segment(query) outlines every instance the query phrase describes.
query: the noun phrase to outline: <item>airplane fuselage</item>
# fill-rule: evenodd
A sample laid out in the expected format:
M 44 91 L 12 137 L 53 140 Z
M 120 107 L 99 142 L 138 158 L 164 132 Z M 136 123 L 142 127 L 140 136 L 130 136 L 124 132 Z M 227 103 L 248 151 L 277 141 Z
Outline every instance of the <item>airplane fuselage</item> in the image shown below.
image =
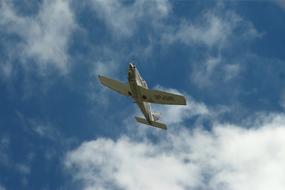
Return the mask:
M 144 115 L 147 121 L 151 123 L 154 119 L 152 114 L 151 111 L 150 103 L 142 101 L 145 98 L 147 97 L 140 91 L 138 86 L 145 87 L 143 88 L 149 89 L 145 80 L 143 80 L 135 66 L 132 64 L 129 65 L 128 74 L 128 79 L 129 85 L 131 92 L 130 96 L 134 99 L 137 104 Z

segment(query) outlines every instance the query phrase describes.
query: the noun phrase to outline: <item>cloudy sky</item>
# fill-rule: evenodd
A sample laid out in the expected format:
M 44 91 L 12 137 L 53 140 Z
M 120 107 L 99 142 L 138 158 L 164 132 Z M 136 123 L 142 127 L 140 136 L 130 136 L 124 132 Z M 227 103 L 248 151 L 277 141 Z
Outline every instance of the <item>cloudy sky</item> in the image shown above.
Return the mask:
M 142 190 L 146 189 L 193 190 L 285 190 L 285 26 L 285 4 L 283 0 L 241 1 L 121 0 L 88 0 L 84 1 L 66 0 L 0 0 L 0 186 L 0 190 L 55 190 L 98 190 Z M 152 105 L 153 110 L 161 113 L 161 120 L 168 125 L 168 131 L 164 131 L 137 124 L 133 117 L 141 114 L 135 104 L 129 99 L 110 91 L 99 84 L 97 75 L 101 74 L 127 82 L 127 67 L 129 62 L 135 63 L 150 88 L 157 88 L 184 94 L 187 98 L 188 106 L 168 106 Z

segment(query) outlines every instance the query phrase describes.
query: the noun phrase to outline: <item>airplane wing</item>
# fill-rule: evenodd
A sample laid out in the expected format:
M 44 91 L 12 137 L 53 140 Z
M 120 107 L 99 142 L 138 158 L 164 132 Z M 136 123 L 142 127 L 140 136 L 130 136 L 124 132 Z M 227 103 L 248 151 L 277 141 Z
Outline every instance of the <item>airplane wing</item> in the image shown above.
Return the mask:
M 163 104 L 176 105 L 186 105 L 186 100 L 184 96 L 171 93 L 165 92 L 164 91 L 147 89 L 143 87 L 139 87 L 142 94 L 142 97 L 143 101 L 151 103 Z
M 128 84 L 125 84 L 116 80 L 115 80 L 102 76 L 98 75 L 100 76 L 98 76 L 101 83 L 111 89 L 123 95 L 128 96 L 129 96 L 130 89 Z

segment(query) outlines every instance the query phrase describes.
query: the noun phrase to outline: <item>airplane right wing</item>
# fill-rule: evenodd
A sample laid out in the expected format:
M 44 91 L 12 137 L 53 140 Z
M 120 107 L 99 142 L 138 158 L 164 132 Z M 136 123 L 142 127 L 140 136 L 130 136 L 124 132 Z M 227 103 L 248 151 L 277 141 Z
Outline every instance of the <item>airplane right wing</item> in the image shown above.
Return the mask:
M 100 76 L 98 76 L 101 83 L 111 89 L 121 94 L 127 96 L 131 96 L 129 95 L 130 89 L 128 84 L 125 84 L 116 80 L 112 79 L 102 76 L 98 75 Z
M 142 94 L 143 101 L 151 103 L 163 104 L 176 105 L 186 105 L 186 100 L 184 96 L 171 93 L 165 92 L 164 91 L 147 89 L 143 87 L 139 87 Z

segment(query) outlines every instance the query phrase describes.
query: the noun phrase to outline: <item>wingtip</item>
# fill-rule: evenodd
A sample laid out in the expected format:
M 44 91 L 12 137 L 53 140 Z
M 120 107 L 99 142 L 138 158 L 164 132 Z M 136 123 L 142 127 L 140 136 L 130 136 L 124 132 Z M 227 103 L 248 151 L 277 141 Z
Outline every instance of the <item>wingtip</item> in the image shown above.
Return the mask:
M 103 82 L 104 78 L 102 75 L 98 75 L 98 78 L 101 83 Z
M 98 78 L 101 83 L 102 83 L 102 76 L 100 75 L 98 75 Z
M 185 97 L 183 95 L 180 103 L 180 105 L 187 105 L 187 102 Z

